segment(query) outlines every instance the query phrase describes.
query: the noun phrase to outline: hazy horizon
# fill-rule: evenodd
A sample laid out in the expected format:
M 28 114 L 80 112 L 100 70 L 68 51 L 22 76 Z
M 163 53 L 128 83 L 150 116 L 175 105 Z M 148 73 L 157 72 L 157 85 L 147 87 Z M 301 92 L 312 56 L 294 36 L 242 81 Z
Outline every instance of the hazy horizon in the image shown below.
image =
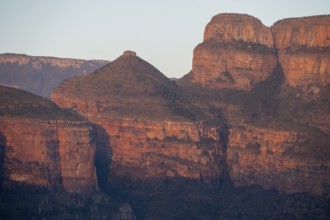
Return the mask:
M 270 26 L 275 22 L 283 18 L 330 14 L 330 1 L 325 0 L 307 1 L 293 0 L 289 2 L 282 0 L 274 2 L 269 2 L 254 0 L 248 2 L 243 0 L 230 1 L 226 0 L 214 1 L 175 1 L 157 2 L 146 0 L 136 2 L 130 1 L 106 1 L 102 0 L 94 1 L 49 1 L 33 0 L 29 1 L 3 0 L 0 4 L 0 22 L 1 30 L 0 53 L 16 53 L 37 56 L 48 56 L 66 58 L 114 60 L 126 50 L 136 51 L 138 56 L 152 64 L 167 76 L 179 78 L 190 71 L 194 46 L 202 42 L 204 29 L 213 16 L 220 13 L 242 13 L 254 16 L 261 20 L 265 25 Z

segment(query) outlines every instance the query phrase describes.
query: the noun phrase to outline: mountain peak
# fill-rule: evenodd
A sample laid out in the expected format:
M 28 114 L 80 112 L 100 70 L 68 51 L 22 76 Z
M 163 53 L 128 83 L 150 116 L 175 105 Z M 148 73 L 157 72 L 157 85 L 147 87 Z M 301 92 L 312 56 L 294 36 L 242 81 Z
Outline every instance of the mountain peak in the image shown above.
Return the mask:
M 135 57 L 136 56 L 136 52 L 129 50 L 127 50 L 123 52 L 122 56 L 134 56 Z

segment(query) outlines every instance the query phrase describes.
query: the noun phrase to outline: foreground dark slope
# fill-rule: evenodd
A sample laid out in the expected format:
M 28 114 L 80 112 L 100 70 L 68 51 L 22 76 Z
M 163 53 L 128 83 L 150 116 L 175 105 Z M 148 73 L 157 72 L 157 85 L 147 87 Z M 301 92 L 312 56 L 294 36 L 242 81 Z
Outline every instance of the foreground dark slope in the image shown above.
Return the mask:
M 94 60 L 88 60 L 72 59 L 49 57 L 41 57 L 18 54 L 0 54 L 0 85 L 8 86 L 22 89 L 41 96 L 49 98 L 51 93 L 61 81 L 67 78 L 84 75 L 89 73 L 103 66 L 108 63 L 108 61 Z

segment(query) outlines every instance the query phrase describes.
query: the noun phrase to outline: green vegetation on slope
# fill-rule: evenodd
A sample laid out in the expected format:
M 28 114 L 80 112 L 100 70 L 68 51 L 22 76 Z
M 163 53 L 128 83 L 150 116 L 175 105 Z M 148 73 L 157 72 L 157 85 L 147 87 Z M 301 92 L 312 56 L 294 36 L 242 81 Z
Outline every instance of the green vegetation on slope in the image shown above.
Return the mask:
M 79 100 L 85 103 L 93 103 L 98 109 L 98 114 L 102 115 L 134 117 L 144 117 L 158 119 L 195 120 L 200 114 L 198 109 L 191 103 L 182 89 L 177 86 L 175 82 L 170 80 L 149 63 L 136 56 L 126 56 L 124 55 L 102 68 L 88 75 L 80 77 L 76 77 L 66 80 L 56 89 L 54 93 L 58 97 L 73 100 Z

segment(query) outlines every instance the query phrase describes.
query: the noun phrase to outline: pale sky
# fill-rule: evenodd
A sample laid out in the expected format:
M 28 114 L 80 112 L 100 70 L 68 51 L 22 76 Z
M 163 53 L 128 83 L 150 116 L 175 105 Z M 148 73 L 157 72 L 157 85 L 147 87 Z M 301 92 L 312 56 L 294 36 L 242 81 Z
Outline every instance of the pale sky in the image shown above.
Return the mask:
M 169 77 L 180 77 L 189 72 L 191 68 L 193 49 L 198 43 L 202 42 L 204 29 L 206 25 L 214 15 L 228 12 L 249 14 L 258 18 L 266 25 L 270 26 L 276 21 L 284 18 L 326 14 L 330 14 L 330 0 L 278 0 L 274 1 L 256 0 L 171 0 L 164 1 L 148 0 L 18 0 L 0 0 L 0 53 L 22 53 L 37 56 L 49 56 L 73 58 L 114 60 L 126 50 L 136 51 L 138 56 L 146 60 Z

